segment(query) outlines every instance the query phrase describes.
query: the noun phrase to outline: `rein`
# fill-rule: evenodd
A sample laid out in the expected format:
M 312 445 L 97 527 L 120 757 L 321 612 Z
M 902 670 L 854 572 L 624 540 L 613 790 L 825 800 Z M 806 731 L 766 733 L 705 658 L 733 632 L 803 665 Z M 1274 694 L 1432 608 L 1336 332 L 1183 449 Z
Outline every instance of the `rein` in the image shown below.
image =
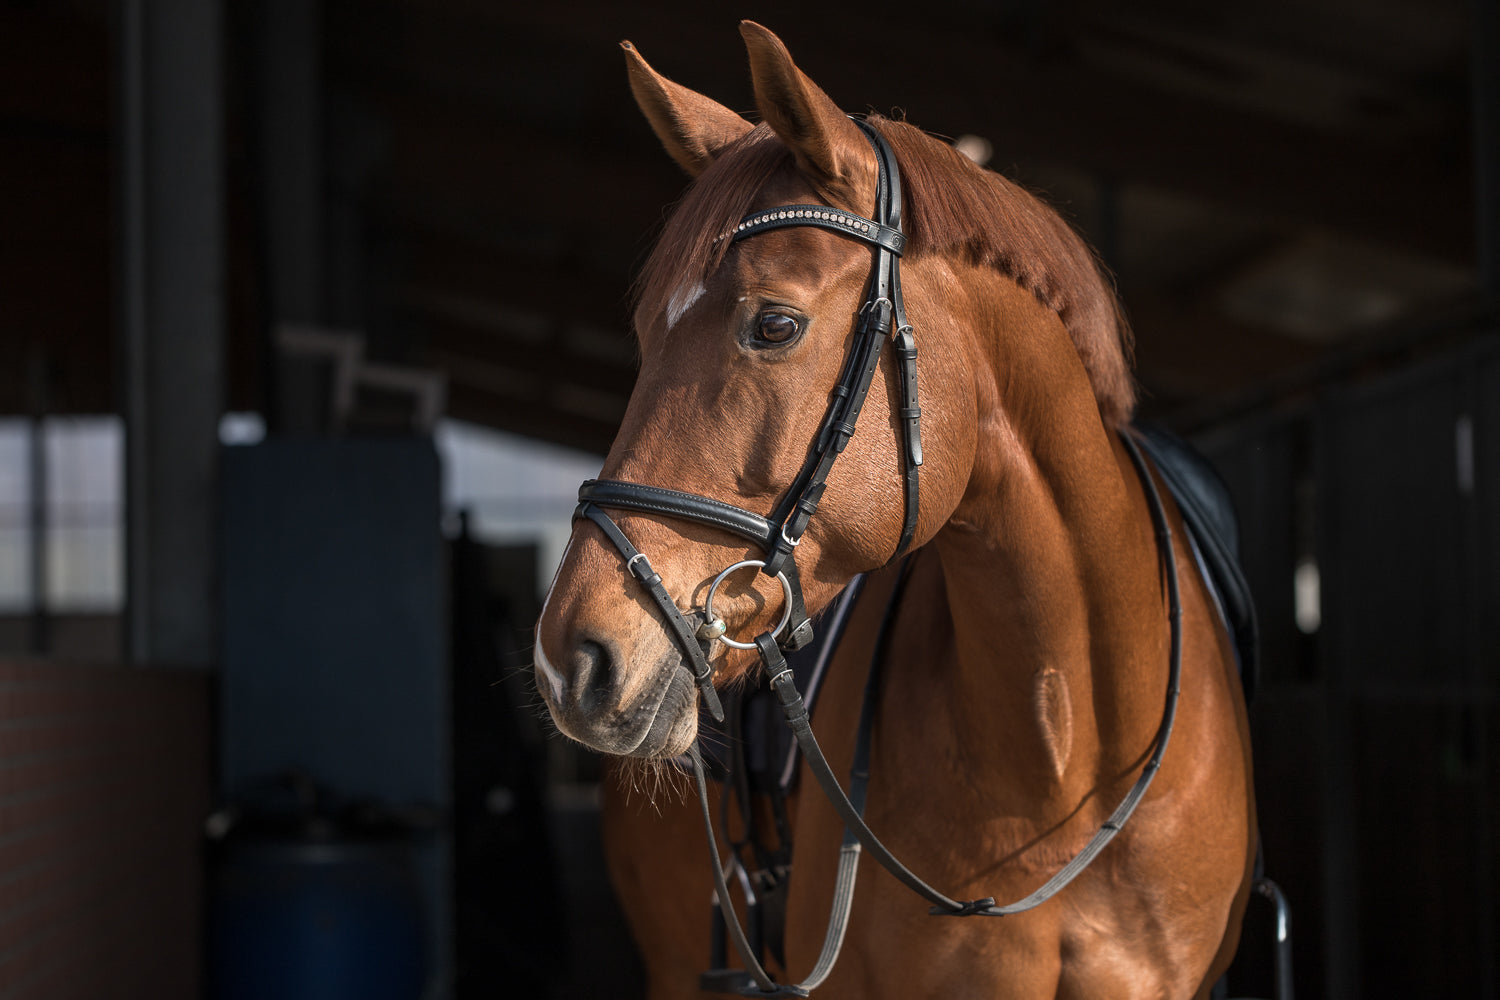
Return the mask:
M 832 909 L 821 953 L 811 975 L 801 985 L 778 984 L 762 966 L 732 907 L 714 828 L 700 750 L 696 744 L 689 751 L 710 849 L 716 897 L 728 932 L 749 977 L 736 991 L 747 996 L 807 996 L 831 974 L 847 930 L 859 857 L 865 849 L 894 876 L 931 903 L 934 916 L 1006 916 L 1039 906 L 1076 878 L 1120 831 L 1157 774 L 1175 719 L 1181 667 L 1181 607 L 1172 536 L 1161 497 L 1135 441 L 1127 432 L 1120 433 L 1146 494 L 1165 571 L 1170 610 L 1171 646 L 1166 706 L 1153 753 L 1127 796 L 1078 855 L 1034 893 L 1010 905 L 997 905 L 992 897 L 962 902 L 935 890 L 894 857 L 862 819 L 879 685 L 879 664 L 906 578 L 904 572 L 886 607 L 866 687 L 847 796 L 812 733 L 808 712 L 782 651 L 802 648 L 813 639 L 794 554 L 822 497 L 830 469 L 854 432 L 886 339 L 892 345 L 899 379 L 904 522 L 892 561 L 904 555 L 914 536 L 919 513 L 920 419 L 916 377 L 916 348 L 901 298 L 899 259 L 906 242 L 901 230 L 901 188 L 894 152 L 874 128 L 856 118 L 875 151 L 878 169 L 876 216 L 872 220 L 824 205 L 787 205 L 752 213 L 719 238 L 735 241 L 775 228 L 812 225 L 869 244 L 874 260 L 866 300 L 858 311 L 855 333 L 819 431 L 796 478 L 768 518 L 710 497 L 620 480 L 588 480 L 582 485 L 573 519 L 587 518 L 602 530 L 659 609 L 713 718 L 725 718 L 706 653 L 714 639 L 739 648 L 757 648 L 786 720 L 813 775 L 845 824 Z M 677 517 L 726 530 L 760 547 L 765 558 L 738 561 L 721 572 L 710 587 L 703 612 L 679 610 L 646 556 L 633 545 L 604 507 Z M 781 582 L 787 606 L 780 623 L 748 644 L 727 638 L 725 623 L 712 615 L 714 594 L 730 574 L 752 566 Z
M 820 956 L 807 980 L 795 985 L 777 983 L 763 967 L 739 925 L 718 860 L 720 853 L 710 814 L 702 758 L 696 744 L 689 752 L 709 842 L 716 897 L 727 929 L 751 981 L 737 990 L 742 995 L 760 997 L 809 996 L 831 973 L 847 929 L 858 862 L 862 848 L 903 884 L 932 904 L 930 915 L 1008 917 L 1041 906 L 1075 880 L 1121 831 L 1158 774 L 1174 725 L 1180 690 L 1182 651 L 1182 610 L 1173 536 L 1161 497 L 1135 439 L 1124 430 L 1119 434 L 1143 487 L 1151 516 L 1166 585 L 1170 634 L 1168 680 L 1163 714 L 1152 753 L 1129 792 L 1079 853 L 1034 892 L 1013 903 L 998 905 L 993 896 L 963 902 L 949 897 L 920 878 L 891 853 L 862 819 L 869 776 L 870 754 L 884 647 L 906 579 L 904 573 L 887 604 L 866 684 L 850 777 L 850 791 L 846 795 L 812 732 L 809 715 L 782 655 L 767 634 L 756 640 L 785 717 L 812 774 L 845 825 L 828 927 Z

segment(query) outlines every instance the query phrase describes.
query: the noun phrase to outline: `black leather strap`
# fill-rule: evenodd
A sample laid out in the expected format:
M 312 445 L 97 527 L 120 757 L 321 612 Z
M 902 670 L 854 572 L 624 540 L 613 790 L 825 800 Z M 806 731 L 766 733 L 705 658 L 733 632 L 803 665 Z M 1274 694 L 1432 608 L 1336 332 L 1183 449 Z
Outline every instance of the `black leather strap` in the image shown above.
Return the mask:
M 914 536 L 920 504 L 919 495 L 919 468 L 922 464 L 922 455 L 920 429 L 920 412 L 916 366 L 917 350 L 911 327 L 903 324 L 892 338 L 900 377 L 901 405 L 899 413 L 903 429 L 902 443 L 905 455 L 903 486 L 905 516 L 901 535 L 893 558 L 899 558 L 906 553 Z M 904 316 L 897 321 L 904 323 Z
M 590 503 L 676 517 L 728 530 L 764 548 L 769 547 L 777 536 L 777 529 L 765 518 L 750 511 L 704 496 L 659 487 L 609 479 L 585 481 L 579 489 L 580 503 Z
M 714 865 L 716 892 L 725 925 L 748 972 L 732 988 L 746 996 L 806 996 L 826 979 L 837 959 L 847 927 L 858 861 L 862 846 L 901 882 L 932 903 L 931 914 L 949 916 L 1008 916 L 1029 910 L 1049 900 L 1074 880 L 1121 831 L 1157 775 L 1172 733 L 1180 691 L 1182 638 L 1182 610 L 1174 544 L 1164 505 L 1149 468 L 1131 434 L 1122 431 L 1122 441 L 1142 484 L 1154 529 L 1167 590 L 1170 643 L 1168 682 L 1163 716 L 1152 753 L 1135 784 L 1086 846 L 1039 889 L 1012 904 L 997 905 L 993 897 L 962 901 L 948 897 L 919 878 L 890 853 L 862 819 L 884 649 L 909 575 L 904 571 L 889 599 L 876 642 L 858 728 L 849 792 L 846 796 L 812 733 L 807 709 L 776 643 L 766 634 L 755 640 L 788 723 L 813 774 L 846 827 L 836 879 L 834 903 L 821 954 L 811 976 L 800 985 L 777 984 L 762 967 L 729 902 L 708 807 L 706 784 L 696 746 L 691 754 Z
M 906 316 L 900 278 L 899 261 L 896 257 L 879 254 L 876 263 L 877 295 L 889 296 L 892 307 L 891 339 L 900 388 L 900 410 L 898 415 L 903 427 L 902 442 L 904 462 L 903 492 L 904 517 L 902 530 L 892 561 L 904 556 L 914 536 L 919 514 L 919 468 L 922 463 L 920 436 L 920 408 L 916 372 L 917 352 L 913 329 Z M 899 168 L 891 148 L 867 122 L 857 121 L 874 146 L 880 168 L 877 195 L 881 217 L 890 226 L 901 229 L 902 199 Z
M 931 914 L 951 916 L 1008 916 L 1034 908 L 1049 900 L 1075 879 L 1123 828 L 1157 775 L 1173 729 L 1180 690 L 1181 664 L 1181 603 L 1174 545 L 1163 502 L 1150 471 L 1133 437 L 1126 431 L 1119 435 L 1139 476 L 1151 516 L 1167 588 L 1170 640 L 1169 667 L 1164 712 L 1153 751 L 1132 789 L 1077 856 L 1033 893 L 1009 905 L 997 905 L 992 897 L 966 901 L 952 899 L 931 886 L 896 859 L 862 819 L 863 805 L 846 796 L 822 753 L 789 673 L 772 678 L 786 717 L 812 773 L 846 827 L 846 835 L 852 833 L 876 861 L 910 889 L 933 904 Z M 868 681 L 856 747 L 856 761 L 868 761 L 875 701 L 878 693 L 877 660 Z
M 845 795 L 819 747 L 789 671 L 777 671 L 771 679 L 785 715 L 813 775 L 846 825 L 846 839 L 852 835 L 896 878 L 933 904 L 933 915 L 966 916 L 1006 916 L 1030 910 L 1053 897 L 1080 874 L 1124 826 L 1151 785 L 1158 771 L 1173 729 L 1180 690 L 1181 660 L 1181 605 L 1174 546 L 1163 503 L 1150 472 L 1133 438 L 1128 433 L 1120 435 L 1143 486 L 1154 526 L 1168 591 L 1170 642 L 1169 669 L 1165 707 L 1154 750 L 1133 787 L 1081 852 L 1036 891 L 1013 904 L 997 905 L 992 897 L 963 901 L 952 899 L 926 883 L 895 858 L 862 819 L 863 803 Z M 855 774 L 867 771 L 878 683 L 875 661 L 871 668 L 856 746 Z M 769 669 L 774 670 L 777 657 L 761 647 Z M 863 783 L 851 783 L 851 791 L 863 794 Z
M 822 984 L 831 972 L 841 951 L 850 918 L 861 847 L 858 841 L 846 840 L 841 850 L 836 874 L 834 895 L 822 949 L 809 977 L 799 984 L 777 984 L 759 961 L 760 952 L 746 934 L 733 908 L 719 859 L 719 851 L 708 802 L 706 782 L 699 748 L 694 744 L 688 755 L 694 772 L 710 855 L 716 899 L 722 917 L 721 923 L 744 965 L 745 972 L 736 979 L 717 972 L 704 977 L 700 984 L 706 989 L 757 997 L 805 997 Z M 780 698 L 792 673 L 777 644 L 768 633 L 755 639 Z M 806 712 L 800 696 L 791 684 L 791 693 L 805 720 Z
M 771 518 L 790 539 L 799 539 L 818 502 L 831 467 L 853 433 L 879 361 L 880 348 L 888 336 L 895 354 L 900 391 L 903 468 L 903 526 L 892 560 L 905 554 L 914 536 L 919 514 L 920 415 L 915 363 L 917 355 L 913 330 L 906 318 L 900 285 L 899 258 L 905 243 L 878 237 L 888 231 L 900 235 L 902 203 L 899 168 L 889 144 L 865 121 L 853 119 L 872 144 L 877 160 L 876 219 L 870 220 L 826 206 L 806 205 L 783 206 L 746 216 L 732 236 L 735 241 L 776 227 L 815 225 L 869 243 L 876 250 L 865 305 L 861 308 L 855 338 L 814 447 L 799 476 Z M 777 550 L 768 554 L 766 572 L 775 572 L 790 554 L 791 544 L 783 539 L 776 542 Z
M 722 722 L 726 716 L 712 679 L 713 671 L 691 624 L 692 620 L 677 607 L 663 585 L 660 577 L 650 565 L 648 558 L 635 547 L 607 514 L 594 504 L 585 502 L 576 507 L 574 519 L 586 518 L 598 526 L 626 559 L 627 569 L 643 586 L 656 604 L 691 668 L 691 673 L 703 696 L 706 707 L 715 720 Z

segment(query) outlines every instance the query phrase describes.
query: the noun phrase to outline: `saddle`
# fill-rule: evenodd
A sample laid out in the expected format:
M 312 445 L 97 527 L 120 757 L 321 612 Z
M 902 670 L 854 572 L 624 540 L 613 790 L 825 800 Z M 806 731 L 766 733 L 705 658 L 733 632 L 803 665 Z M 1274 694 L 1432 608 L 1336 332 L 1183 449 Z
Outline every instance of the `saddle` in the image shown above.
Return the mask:
M 1252 594 L 1240 565 L 1238 523 L 1230 491 L 1210 462 L 1183 439 L 1160 425 L 1136 425 L 1139 442 L 1160 475 L 1183 517 L 1192 551 L 1224 623 L 1233 640 L 1247 704 L 1253 700 L 1259 673 L 1258 624 Z
M 725 702 L 726 721 L 717 723 L 703 710 L 699 720 L 707 774 L 725 785 L 724 803 L 735 799 L 744 821 L 737 837 L 731 834 L 726 812 L 721 822 L 746 896 L 752 944 L 784 965 L 783 938 L 786 883 L 790 875 L 792 852 L 785 802 L 796 787 L 800 754 L 771 689 L 763 677 L 758 688 L 736 690 Z M 1259 670 L 1258 624 L 1251 591 L 1239 564 L 1239 528 L 1229 489 L 1210 462 L 1179 436 L 1159 425 L 1136 425 L 1136 437 L 1180 511 L 1192 553 L 1219 614 L 1232 639 L 1247 704 L 1253 698 Z M 785 657 L 810 712 L 866 579 L 860 574 L 820 614 L 813 641 Z M 704 989 L 731 992 L 744 973 L 728 968 L 722 916 L 714 906 L 711 970 L 702 976 Z M 767 795 L 776 828 L 774 842 L 754 824 L 751 795 Z

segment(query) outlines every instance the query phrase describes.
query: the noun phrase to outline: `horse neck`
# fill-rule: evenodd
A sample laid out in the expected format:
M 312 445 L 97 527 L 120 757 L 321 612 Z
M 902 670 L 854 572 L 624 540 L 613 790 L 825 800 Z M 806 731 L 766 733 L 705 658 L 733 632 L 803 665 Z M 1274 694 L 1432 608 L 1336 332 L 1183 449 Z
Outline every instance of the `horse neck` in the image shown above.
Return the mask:
M 953 660 L 945 693 L 957 745 L 991 745 L 1003 780 L 1025 782 L 1028 796 L 1044 789 L 1071 798 L 1125 772 L 1149 746 L 1159 724 L 1168 647 L 1151 522 L 1134 471 L 1113 430 L 1104 425 L 1078 355 L 1056 317 L 1023 292 L 1014 301 L 986 356 L 1004 358 L 1005 375 L 981 374 L 977 394 L 981 432 L 966 496 L 937 538 Z

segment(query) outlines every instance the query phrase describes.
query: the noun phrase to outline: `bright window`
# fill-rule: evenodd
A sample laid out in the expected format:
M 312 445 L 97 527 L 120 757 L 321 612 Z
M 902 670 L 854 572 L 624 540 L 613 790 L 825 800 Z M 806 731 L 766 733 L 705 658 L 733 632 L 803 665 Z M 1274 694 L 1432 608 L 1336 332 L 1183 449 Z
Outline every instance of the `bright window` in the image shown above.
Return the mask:
M 457 421 L 446 420 L 439 423 L 434 437 L 443 460 L 443 507 L 448 511 L 468 510 L 471 530 L 476 538 L 489 543 L 538 544 L 539 592 L 547 587 L 571 534 L 571 518 L 581 481 L 598 475 L 603 459 L 598 455 L 567 449 Z
M 36 425 L 32 420 L 0 420 L 0 611 L 27 611 L 39 603 L 56 612 L 113 613 L 122 609 L 124 598 L 123 561 L 123 426 L 115 416 L 47 417 L 40 422 L 41 466 L 45 471 L 44 539 L 35 538 L 33 513 Z M 44 594 L 34 594 L 34 547 L 42 543 Z

